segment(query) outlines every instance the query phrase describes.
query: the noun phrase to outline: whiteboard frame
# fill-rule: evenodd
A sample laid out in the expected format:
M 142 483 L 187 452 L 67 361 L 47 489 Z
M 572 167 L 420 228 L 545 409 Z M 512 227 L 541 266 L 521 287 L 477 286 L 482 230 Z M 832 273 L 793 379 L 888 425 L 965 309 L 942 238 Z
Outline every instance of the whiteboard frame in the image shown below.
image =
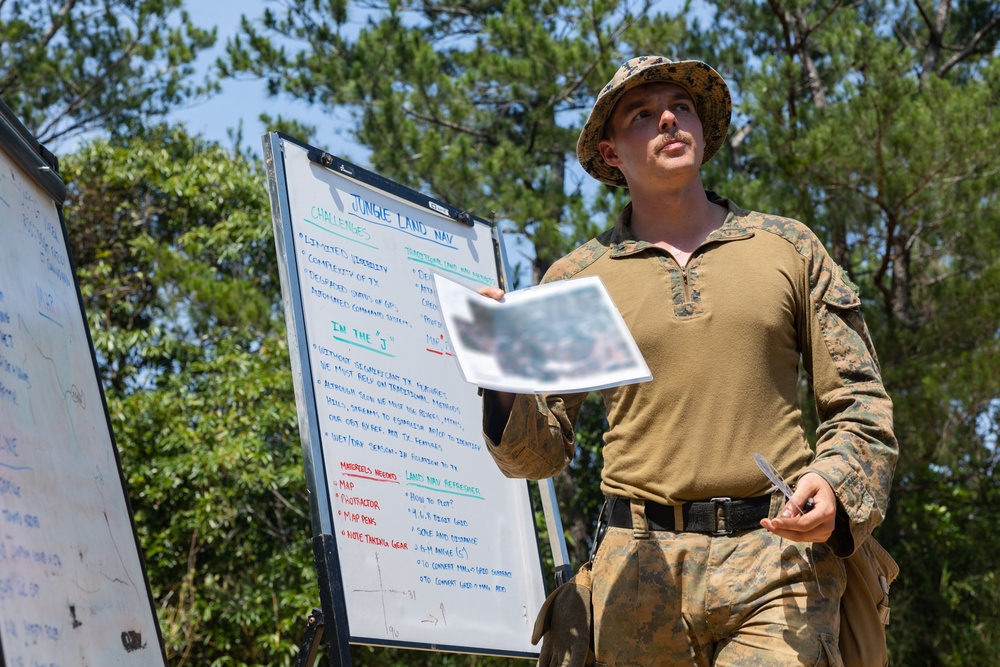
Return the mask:
M 262 136 L 264 158 L 268 179 L 272 218 L 288 335 L 289 349 L 313 530 L 312 541 L 326 626 L 324 635 L 330 664 L 335 667 L 350 667 L 349 645 L 352 641 L 329 493 L 314 386 L 308 351 L 308 344 L 298 271 L 290 269 L 298 264 L 294 254 L 291 208 L 286 177 L 284 143 L 289 142 L 307 151 L 311 161 L 346 177 L 439 215 L 446 215 L 459 223 L 471 226 L 478 224 L 489 226 L 498 281 L 504 290 L 509 283 L 506 277 L 506 254 L 495 224 L 387 179 L 282 133 L 270 132 Z M 533 659 L 537 659 L 538 652 L 487 650 L 475 647 L 395 641 L 380 641 L 365 636 L 359 644 Z M 551 480 L 545 480 L 549 486 L 542 486 L 543 503 L 548 526 L 561 526 L 557 508 L 548 501 L 552 494 Z M 564 535 L 560 529 L 553 549 L 558 567 L 566 552 Z M 544 587 L 545 575 L 536 526 L 532 520 L 539 571 Z M 530 489 L 525 481 L 525 492 L 532 508 Z
M 66 187 L 58 174 L 58 159 L 40 143 L 34 137 L 18 119 L 7 105 L 0 100 L 0 149 L 22 172 L 25 177 L 31 180 L 47 194 L 55 205 L 67 259 L 73 280 L 79 312 L 82 322 L 109 438 L 108 443 L 114 456 L 115 465 L 126 510 L 151 616 L 156 635 L 159 659 L 164 667 L 168 664 L 162 633 L 150 585 L 145 559 L 139 539 L 120 455 L 113 429 L 104 388 L 100 381 L 99 366 L 89 326 L 75 263 L 71 250 L 63 210 L 66 193 Z M 0 632 L 0 666 L 7 666 L 3 645 L 3 632 Z

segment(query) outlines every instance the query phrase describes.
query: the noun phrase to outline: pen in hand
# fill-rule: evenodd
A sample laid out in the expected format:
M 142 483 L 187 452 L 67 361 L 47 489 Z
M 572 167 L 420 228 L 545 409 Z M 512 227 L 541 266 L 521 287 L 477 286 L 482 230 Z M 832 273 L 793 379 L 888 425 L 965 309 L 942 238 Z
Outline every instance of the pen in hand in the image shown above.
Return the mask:
M 805 514 L 814 508 L 814 500 L 810 497 L 803 506 L 798 505 L 793 499 L 793 491 L 790 486 L 786 483 L 775 467 L 761 454 L 755 453 L 753 457 L 758 466 L 776 488 L 782 492 L 793 506 L 798 510 L 800 514 Z

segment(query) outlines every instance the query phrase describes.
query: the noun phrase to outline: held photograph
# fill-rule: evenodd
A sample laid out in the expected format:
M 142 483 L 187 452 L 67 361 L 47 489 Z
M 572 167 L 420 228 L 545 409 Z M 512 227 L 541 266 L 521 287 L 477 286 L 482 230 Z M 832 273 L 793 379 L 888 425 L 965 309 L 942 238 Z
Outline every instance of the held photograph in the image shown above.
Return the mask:
M 483 297 L 472 290 L 439 274 L 435 274 L 435 287 L 447 331 L 463 376 L 468 382 L 487 388 L 518 393 L 547 393 L 592 390 L 650 380 L 651 374 L 622 318 L 599 277 L 589 277 L 556 282 L 507 293 L 501 302 Z

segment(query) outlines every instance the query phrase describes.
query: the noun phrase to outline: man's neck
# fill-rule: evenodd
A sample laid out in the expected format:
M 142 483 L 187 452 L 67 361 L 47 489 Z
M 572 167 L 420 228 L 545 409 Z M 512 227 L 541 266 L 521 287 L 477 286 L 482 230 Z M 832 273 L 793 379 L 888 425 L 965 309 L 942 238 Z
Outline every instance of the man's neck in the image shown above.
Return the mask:
M 635 238 L 654 244 L 667 250 L 683 265 L 705 238 L 724 223 L 727 212 L 725 208 L 709 201 L 699 177 L 676 189 L 663 188 L 654 192 L 631 189 L 632 209 L 630 227 Z

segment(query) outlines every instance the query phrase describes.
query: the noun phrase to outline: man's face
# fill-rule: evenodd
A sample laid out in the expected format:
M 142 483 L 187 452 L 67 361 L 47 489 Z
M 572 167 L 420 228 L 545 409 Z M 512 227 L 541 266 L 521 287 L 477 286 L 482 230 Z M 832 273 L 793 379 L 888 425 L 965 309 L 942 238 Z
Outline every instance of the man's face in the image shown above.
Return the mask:
M 650 178 L 658 182 L 665 178 L 686 174 L 697 174 L 700 168 L 704 151 L 703 129 L 690 94 L 681 86 L 670 83 L 649 83 L 630 90 L 616 103 L 608 122 L 607 137 L 598 144 L 607 164 L 620 168 L 631 188 L 643 185 Z

